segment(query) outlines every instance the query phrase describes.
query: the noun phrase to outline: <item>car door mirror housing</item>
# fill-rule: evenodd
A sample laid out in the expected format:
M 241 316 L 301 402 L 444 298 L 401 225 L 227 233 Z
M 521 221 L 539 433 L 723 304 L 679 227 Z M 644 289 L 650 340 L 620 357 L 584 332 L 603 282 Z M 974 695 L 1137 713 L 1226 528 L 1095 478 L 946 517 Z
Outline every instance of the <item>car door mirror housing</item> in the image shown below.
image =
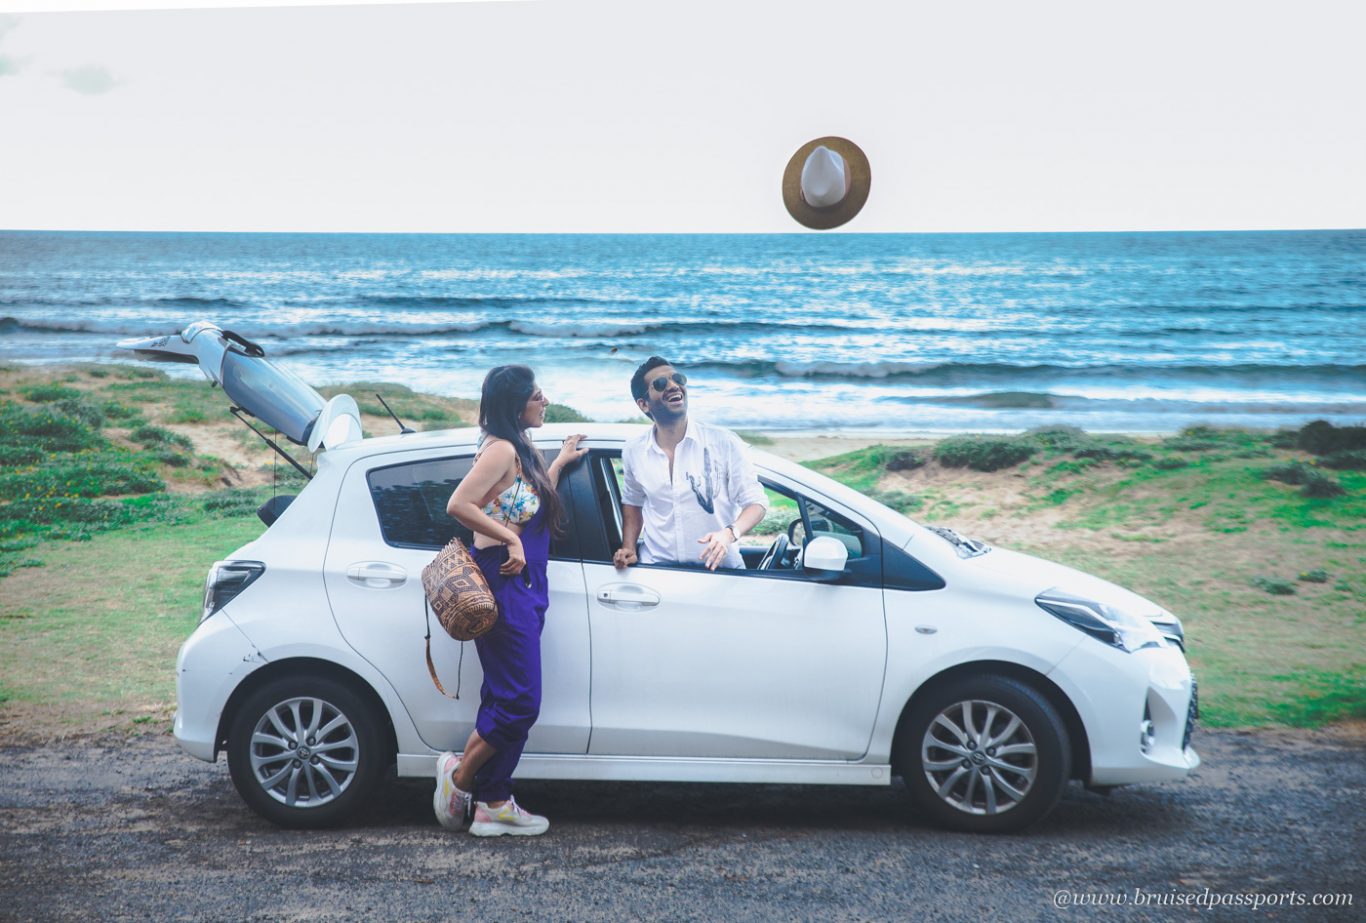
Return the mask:
M 834 579 L 843 574 L 848 560 L 848 550 L 844 543 L 829 536 L 821 536 L 813 539 L 803 548 L 802 559 L 803 572 L 819 579 Z

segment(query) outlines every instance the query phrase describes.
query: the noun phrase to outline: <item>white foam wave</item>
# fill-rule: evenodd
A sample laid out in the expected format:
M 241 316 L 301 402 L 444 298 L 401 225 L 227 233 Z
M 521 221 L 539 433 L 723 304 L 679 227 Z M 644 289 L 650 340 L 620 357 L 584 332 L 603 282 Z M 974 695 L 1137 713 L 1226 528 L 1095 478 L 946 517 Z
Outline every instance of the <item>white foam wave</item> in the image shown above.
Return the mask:
M 940 363 L 916 363 L 889 361 L 870 363 L 853 363 L 823 362 L 797 363 L 779 360 L 774 367 L 781 376 L 802 377 L 822 375 L 856 378 L 879 379 L 901 374 L 924 372 L 939 367 Z
M 640 334 L 652 329 L 652 325 L 645 324 L 594 323 L 553 324 L 516 321 L 509 324 L 509 329 L 524 334 L 549 338 L 611 337 Z

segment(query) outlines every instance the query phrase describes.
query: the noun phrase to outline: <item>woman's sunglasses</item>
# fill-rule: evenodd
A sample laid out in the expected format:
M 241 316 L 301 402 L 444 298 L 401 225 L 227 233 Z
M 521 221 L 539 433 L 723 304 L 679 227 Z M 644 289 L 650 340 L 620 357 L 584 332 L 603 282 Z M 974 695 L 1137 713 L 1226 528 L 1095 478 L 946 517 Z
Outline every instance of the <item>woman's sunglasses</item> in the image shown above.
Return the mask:
M 665 392 L 668 386 L 670 380 L 682 387 L 687 384 L 687 377 L 682 373 L 676 372 L 669 376 L 659 376 L 650 383 L 655 390 L 661 393 Z

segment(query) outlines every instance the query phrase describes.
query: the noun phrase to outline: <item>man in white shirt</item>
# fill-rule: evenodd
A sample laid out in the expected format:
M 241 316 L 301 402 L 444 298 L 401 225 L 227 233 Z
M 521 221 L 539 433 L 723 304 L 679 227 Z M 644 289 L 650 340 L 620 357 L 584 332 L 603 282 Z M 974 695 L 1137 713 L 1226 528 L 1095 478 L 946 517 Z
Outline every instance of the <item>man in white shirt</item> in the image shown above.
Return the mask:
M 653 355 L 637 369 L 631 380 L 632 395 L 640 409 L 655 422 L 649 431 L 630 441 L 623 450 L 622 547 L 614 553 L 614 565 L 624 567 L 637 563 L 637 542 L 645 532 L 638 563 L 702 565 L 714 571 L 718 566 L 741 569 L 745 566 L 735 543 L 764 518 L 767 498 L 747 455 L 745 444 L 730 430 L 687 419 L 687 380 L 668 360 Z

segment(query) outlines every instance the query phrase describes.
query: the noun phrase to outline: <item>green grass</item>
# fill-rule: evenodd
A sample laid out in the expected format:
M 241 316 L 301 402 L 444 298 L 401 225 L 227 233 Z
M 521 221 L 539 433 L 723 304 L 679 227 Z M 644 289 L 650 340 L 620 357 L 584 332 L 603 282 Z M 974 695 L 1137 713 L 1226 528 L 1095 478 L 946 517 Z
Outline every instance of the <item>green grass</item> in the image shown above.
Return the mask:
M 882 445 L 876 445 L 847 453 L 806 463 L 808 467 L 834 478 L 862 492 L 867 492 L 875 489 L 890 460 L 905 451 Z
M 3 584 L 6 591 L 0 599 L 0 670 L 9 704 L 33 707 L 45 725 L 75 731 L 97 727 L 119 727 L 145 714 L 165 715 L 174 698 L 174 659 L 177 648 L 198 621 L 204 577 L 210 563 L 260 534 L 263 527 L 255 518 L 199 515 L 176 525 L 134 526 L 96 536 L 85 543 L 45 542 L 41 548 L 46 567 L 13 573 Z

